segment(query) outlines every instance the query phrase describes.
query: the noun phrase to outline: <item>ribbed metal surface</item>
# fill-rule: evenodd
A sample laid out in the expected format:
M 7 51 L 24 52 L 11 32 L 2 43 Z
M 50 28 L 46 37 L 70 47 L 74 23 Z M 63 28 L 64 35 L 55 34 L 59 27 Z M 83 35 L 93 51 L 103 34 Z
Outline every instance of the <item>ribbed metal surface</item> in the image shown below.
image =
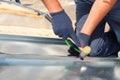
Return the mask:
M 78 58 L 73 57 L 69 57 L 67 56 L 68 52 L 67 51 L 68 47 L 65 44 L 63 40 L 51 38 L 33 37 L 24 36 L 6 35 L 0 35 L 0 53 L 1 51 L 0 58 L 0 80 L 120 80 L 119 73 L 120 75 L 120 59 L 118 58 L 100 58 L 88 57 L 83 61 Z

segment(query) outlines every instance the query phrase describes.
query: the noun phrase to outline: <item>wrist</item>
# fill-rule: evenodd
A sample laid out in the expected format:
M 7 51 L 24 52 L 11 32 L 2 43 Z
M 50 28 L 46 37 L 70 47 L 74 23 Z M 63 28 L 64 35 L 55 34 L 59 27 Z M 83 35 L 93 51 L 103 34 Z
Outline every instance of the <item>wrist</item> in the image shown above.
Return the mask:
M 53 12 L 49 14 L 52 16 L 52 17 L 56 15 L 63 14 L 65 14 L 65 12 L 66 11 L 62 10 L 58 12 Z
M 54 12 L 58 12 L 62 10 L 63 9 L 61 5 L 58 0 L 42 0 L 42 1 L 50 13 Z

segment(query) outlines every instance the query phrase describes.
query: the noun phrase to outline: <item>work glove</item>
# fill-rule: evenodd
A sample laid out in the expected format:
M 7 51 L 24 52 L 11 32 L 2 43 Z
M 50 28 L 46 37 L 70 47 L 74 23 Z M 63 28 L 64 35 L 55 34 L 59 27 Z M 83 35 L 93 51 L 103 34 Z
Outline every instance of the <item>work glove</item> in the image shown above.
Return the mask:
M 84 48 L 85 46 L 89 46 L 89 41 L 90 37 L 89 36 L 85 34 L 80 32 L 87 18 L 87 15 L 86 15 L 80 19 L 76 25 L 76 33 L 77 37 L 79 40 L 80 45 L 78 47 Z M 80 53 L 75 51 L 73 48 L 74 47 L 75 49 L 75 46 L 71 46 L 68 51 L 70 53 L 69 56 L 72 56 L 79 57 Z
M 80 48 L 81 51 L 79 57 L 81 60 L 85 60 L 83 59 L 90 54 L 91 50 L 90 46 L 89 45 L 89 41 L 90 37 L 87 35 L 83 33 L 80 33 L 77 35 L 80 41 L 80 45 L 81 49 Z
M 80 42 L 80 47 L 83 48 L 89 45 L 89 40 L 91 38 L 87 35 L 83 33 L 79 32 L 77 35 L 78 38 Z
M 79 40 L 80 44 L 79 48 L 80 47 L 83 48 L 89 45 L 89 38 L 91 38 L 87 35 L 83 33 L 79 33 L 81 32 L 77 33 L 77 36 Z M 68 51 L 70 54 L 67 56 L 72 56 L 79 57 L 80 53 L 75 50 L 74 48 L 79 47 L 74 45 L 70 47 Z
M 62 11 L 54 13 L 50 13 L 50 14 L 52 17 L 52 25 L 54 33 L 60 37 L 62 37 L 62 39 L 66 40 L 68 37 L 72 39 L 78 46 L 79 42 L 75 33 L 73 29 L 71 20 L 70 19 L 64 10 L 62 10 Z

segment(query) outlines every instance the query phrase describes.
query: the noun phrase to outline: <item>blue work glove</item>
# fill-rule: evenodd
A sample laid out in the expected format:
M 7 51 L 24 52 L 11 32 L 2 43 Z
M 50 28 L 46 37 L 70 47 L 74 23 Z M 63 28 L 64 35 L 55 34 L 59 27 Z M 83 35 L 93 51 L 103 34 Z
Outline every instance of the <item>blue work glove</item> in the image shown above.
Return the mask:
M 78 46 L 84 48 L 85 46 L 89 46 L 89 41 L 90 37 L 89 36 L 85 34 L 80 32 L 86 20 L 88 15 L 86 15 L 82 17 L 78 22 L 76 26 L 76 33 L 77 37 L 79 40 L 80 46 Z M 74 56 L 79 57 L 80 53 L 77 52 L 72 48 L 76 46 L 73 46 L 69 48 L 68 52 L 70 53 L 69 56 Z
M 78 38 L 80 42 L 80 46 L 78 46 L 83 48 L 84 48 L 84 47 L 89 45 L 89 38 L 91 38 L 87 35 L 83 33 L 80 33 L 80 31 L 77 35 Z M 68 57 L 69 56 L 72 56 L 79 57 L 79 54 L 81 54 L 73 49 L 77 46 L 74 45 L 70 47 L 68 51 L 69 53 Z
M 80 42 L 80 47 L 84 48 L 85 46 L 89 46 L 89 41 L 90 37 L 87 35 L 83 33 L 78 33 L 77 36 Z
M 62 11 L 54 13 L 50 13 L 50 14 L 52 17 L 52 24 L 54 33 L 60 37 L 62 37 L 65 41 L 68 37 L 71 38 L 78 46 L 79 42 L 76 35 L 74 29 L 73 31 L 72 23 L 70 19 L 64 10 L 62 10 Z

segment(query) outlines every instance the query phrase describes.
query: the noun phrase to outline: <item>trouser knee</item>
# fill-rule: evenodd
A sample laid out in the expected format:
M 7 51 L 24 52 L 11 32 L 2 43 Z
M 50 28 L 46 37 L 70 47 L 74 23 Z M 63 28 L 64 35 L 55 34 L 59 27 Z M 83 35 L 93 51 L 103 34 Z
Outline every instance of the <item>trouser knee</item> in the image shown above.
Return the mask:
M 120 49 L 120 45 L 119 45 L 115 35 L 113 31 L 109 31 L 109 32 L 104 33 L 104 35 L 98 38 L 93 40 L 90 45 L 91 49 L 91 51 L 90 56 L 97 56 L 104 57 L 112 55 L 117 53 Z

